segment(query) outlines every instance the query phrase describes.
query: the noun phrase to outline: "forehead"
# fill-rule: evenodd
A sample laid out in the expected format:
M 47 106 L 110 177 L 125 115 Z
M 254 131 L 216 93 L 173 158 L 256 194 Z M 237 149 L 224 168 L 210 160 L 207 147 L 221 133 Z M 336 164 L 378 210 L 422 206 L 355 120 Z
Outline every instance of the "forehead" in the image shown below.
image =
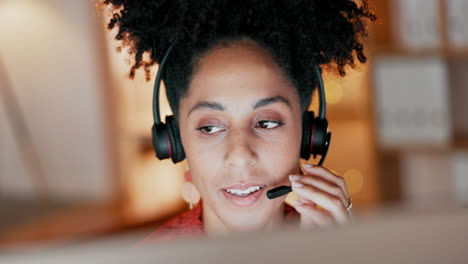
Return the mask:
M 255 44 L 249 41 L 243 41 L 228 47 L 215 48 L 200 60 L 195 74 L 190 84 L 188 98 L 193 103 L 197 101 L 209 99 L 226 102 L 227 105 L 230 102 L 245 101 L 246 105 L 257 98 L 264 97 L 281 95 L 288 98 L 291 102 L 296 102 L 294 88 L 283 74 L 278 66 L 267 52 Z

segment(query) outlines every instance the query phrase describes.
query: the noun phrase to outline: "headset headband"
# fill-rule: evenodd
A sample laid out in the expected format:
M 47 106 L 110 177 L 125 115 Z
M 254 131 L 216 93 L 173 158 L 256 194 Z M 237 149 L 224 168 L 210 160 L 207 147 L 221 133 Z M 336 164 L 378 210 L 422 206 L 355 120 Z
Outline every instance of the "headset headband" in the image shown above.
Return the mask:
M 174 45 L 172 43 L 164 55 L 160 64 L 158 70 L 156 78 L 154 85 L 153 94 L 153 115 L 155 123 L 155 124 L 159 124 L 161 123 L 159 107 L 158 101 L 159 97 L 159 89 L 161 81 L 164 68 L 168 57 Z
M 153 115 L 155 124 L 160 124 L 161 122 L 159 107 L 159 90 L 163 72 L 165 67 L 166 62 L 169 55 L 173 48 L 174 44 L 172 43 L 164 55 L 159 66 L 156 78 L 154 85 L 153 94 Z M 323 81 L 319 66 L 315 64 L 313 67 L 317 80 L 319 93 L 319 111 L 318 118 L 324 120 L 326 119 L 326 100 Z

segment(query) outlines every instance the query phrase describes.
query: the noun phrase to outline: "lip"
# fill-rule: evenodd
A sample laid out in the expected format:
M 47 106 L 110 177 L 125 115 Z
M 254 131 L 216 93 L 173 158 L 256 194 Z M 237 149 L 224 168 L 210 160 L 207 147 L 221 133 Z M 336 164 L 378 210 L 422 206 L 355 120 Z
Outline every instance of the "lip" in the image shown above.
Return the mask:
M 264 196 L 265 196 L 266 185 L 260 185 L 256 184 L 258 185 L 250 185 L 253 186 L 264 186 L 261 189 L 247 196 L 237 196 L 227 192 L 225 189 L 222 190 L 224 197 L 230 202 L 234 205 L 240 207 L 246 207 L 251 206 L 254 204 Z M 237 185 L 233 185 L 232 187 L 239 186 Z M 249 185 L 247 188 L 250 187 Z M 231 187 L 227 188 L 230 189 Z
M 257 186 L 261 186 L 263 187 L 267 186 L 265 184 L 253 183 L 248 183 L 244 184 L 239 184 L 233 185 L 222 189 L 224 190 L 228 189 L 245 190 L 251 187 Z

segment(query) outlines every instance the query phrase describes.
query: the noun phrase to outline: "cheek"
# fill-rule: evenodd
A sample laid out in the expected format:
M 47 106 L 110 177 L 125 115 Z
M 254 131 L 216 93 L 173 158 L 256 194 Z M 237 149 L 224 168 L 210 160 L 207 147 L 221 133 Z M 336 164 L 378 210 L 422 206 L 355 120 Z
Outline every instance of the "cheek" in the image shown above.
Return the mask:
M 221 144 L 210 144 L 205 141 L 199 139 L 196 135 L 187 133 L 183 144 L 186 157 L 187 161 L 197 167 L 197 171 L 203 172 L 208 171 L 214 171 L 216 163 L 218 168 L 223 156 L 222 153 L 222 148 Z M 189 167 L 192 169 L 192 166 Z
M 210 190 L 212 185 L 213 186 L 219 185 L 219 178 L 215 176 L 219 175 L 220 163 L 222 166 L 222 156 L 219 150 L 212 147 L 207 146 L 207 144 L 201 141 L 193 134 L 181 131 L 181 136 L 186 156 L 186 160 L 189 165 L 193 180 L 193 182 L 197 188 L 202 194 L 206 194 L 206 190 Z M 216 167 L 215 164 L 219 164 Z
M 261 154 L 262 156 L 261 160 L 269 167 L 269 170 L 272 175 L 277 175 L 275 176 L 279 178 L 274 179 L 279 182 L 284 182 L 289 181 L 287 176 L 293 173 L 297 173 L 298 165 L 300 158 L 300 148 L 302 136 L 301 125 L 295 125 L 293 129 L 288 130 L 284 137 L 281 137 L 281 140 L 275 142 L 275 144 L 265 144 Z
M 290 121 L 286 126 L 288 127 L 281 128 L 281 132 L 277 134 L 273 134 L 270 136 L 265 136 L 257 142 L 260 151 L 268 152 L 269 154 L 265 153 L 265 155 L 280 153 L 286 156 L 294 156 L 294 153 L 298 152 L 300 146 L 302 134 L 302 125 L 295 122 Z

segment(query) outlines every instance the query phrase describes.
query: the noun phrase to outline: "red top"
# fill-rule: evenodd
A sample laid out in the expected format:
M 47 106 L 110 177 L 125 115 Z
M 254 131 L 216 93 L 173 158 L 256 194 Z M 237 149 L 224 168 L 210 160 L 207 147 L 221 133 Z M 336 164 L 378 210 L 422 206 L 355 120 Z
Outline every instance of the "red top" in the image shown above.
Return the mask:
M 206 236 L 202 220 L 202 214 L 203 210 L 201 200 L 195 208 L 182 213 L 176 216 L 161 226 L 152 233 L 146 238 L 141 242 L 143 243 L 157 241 L 165 241 L 174 239 L 179 238 L 195 237 L 199 236 L 204 237 Z M 291 220 L 296 218 L 300 215 L 294 208 L 285 203 L 284 210 L 284 215 L 286 220 Z

